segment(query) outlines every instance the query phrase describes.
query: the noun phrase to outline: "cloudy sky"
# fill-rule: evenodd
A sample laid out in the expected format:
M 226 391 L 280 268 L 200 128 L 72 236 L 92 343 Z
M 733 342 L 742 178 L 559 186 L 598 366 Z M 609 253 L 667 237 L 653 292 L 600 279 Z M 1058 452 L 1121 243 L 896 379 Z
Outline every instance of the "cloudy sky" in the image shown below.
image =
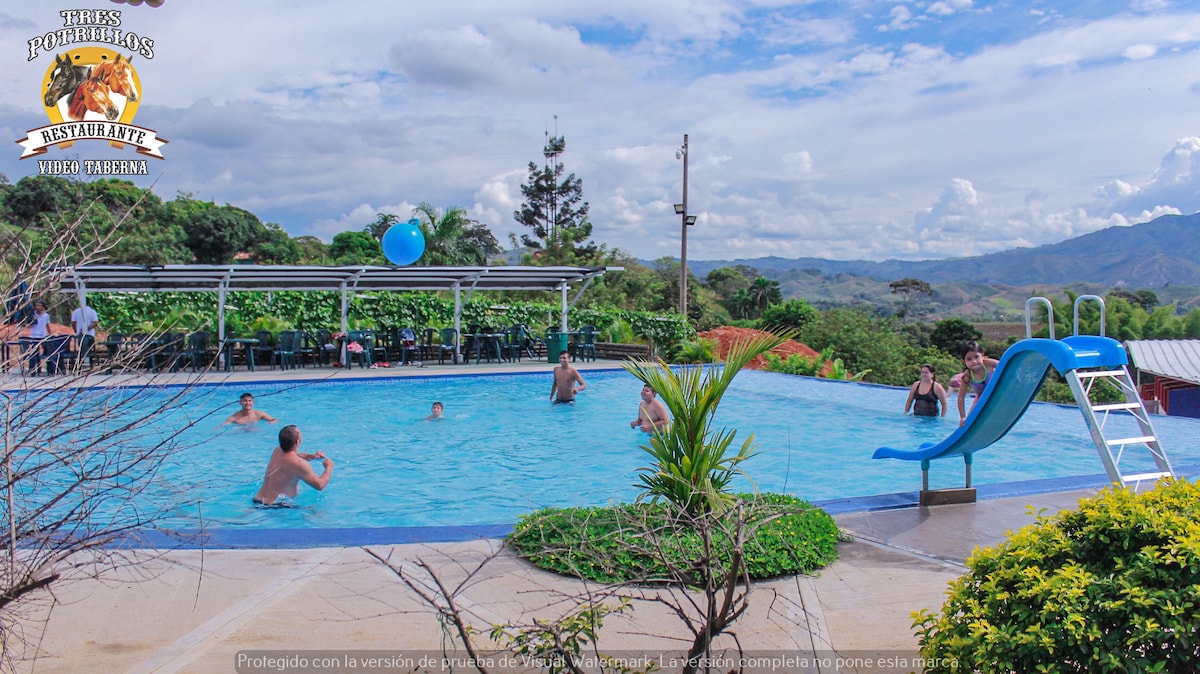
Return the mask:
M 681 200 L 683 165 L 675 153 L 689 133 L 689 209 L 699 220 L 689 232 L 690 259 L 814 256 L 835 259 L 923 259 L 973 255 L 1058 241 L 1107 227 L 1200 210 L 1200 6 L 1180 0 L 833 2 L 773 0 L 355 0 L 168 0 L 158 9 L 99 0 L 7 2 L 0 7 L 0 135 L 16 141 L 47 121 L 38 90 L 57 49 L 28 60 L 29 40 L 63 27 L 62 9 L 118 9 L 123 30 L 153 40 L 153 59 L 134 56 L 144 95 L 135 123 L 171 141 L 138 182 L 169 200 L 179 192 L 245 208 L 291 233 L 329 239 L 341 230 L 360 229 L 382 211 L 408 218 L 415 203 L 464 207 L 506 243 L 530 160 L 540 163 L 547 131 L 564 135 L 566 169 L 582 178 L 596 240 L 646 259 L 679 254 L 680 223 L 671 206 Z M 51 151 L 47 158 L 140 158 L 93 140 Z M 0 170 L 13 182 L 39 169 L 14 143 L 0 158 Z

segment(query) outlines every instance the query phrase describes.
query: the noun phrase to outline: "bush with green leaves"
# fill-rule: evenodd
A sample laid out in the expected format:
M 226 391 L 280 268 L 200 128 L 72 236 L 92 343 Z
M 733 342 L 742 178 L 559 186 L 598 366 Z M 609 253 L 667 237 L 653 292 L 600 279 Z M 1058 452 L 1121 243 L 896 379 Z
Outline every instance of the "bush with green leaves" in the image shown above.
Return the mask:
M 678 342 L 673 350 L 672 362 L 687 364 L 715 363 L 719 360 L 716 354 L 718 344 L 716 340 L 700 338 L 685 340 Z
M 931 664 L 926 673 L 998 672 L 1195 672 L 1200 658 L 1200 484 L 1183 480 L 1161 482 L 1155 490 L 1140 494 L 1112 487 L 1080 502 L 1078 509 L 1040 518 L 995 547 L 977 550 L 967 561 L 968 573 L 953 583 L 941 612 L 918 611 L 913 617 L 922 655 Z
M 797 339 L 813 348 L 822 351 L 831 347 L 837 356 L 843 358 L 846 369 L 852 372 L 869 372 L 864 379 L 869 382 L 909 387 L 914 380 L 911 376 L 910 364 L 915 361 L 916 350 L 906 341 L 894 319 L 879 319 L 859 310 L 847 309 L 833 309 L 819 313 L 815 319 L 801 329 Z
M 668 569 L 687 568 L 700 555 L 701 537 L 668 503 L 642 503 L 602 507 L 548 508 L 522 516 L 507 540 L 509 547 L 535 565 L 558 573 L 605 583 L 638 582 L 669 577 Z M 745 544 L 746 568 L 751 579 L 764 579 L 793 574 L 809 573 L 836 561 L 839 531 L 835 522 L 827 513 L 794 496 L 775 494 L 737 494 L 736 498 L 746 503 L 750 511 L 749 530 L 753 532 Z M 719 554 L 728 556 L 729 540 L 717 540 Z
M 773 353 L 764 354 L 766 365 L 763 369 L 770 372 L 803 376 L 817 377 L 833 357 L 833 347 L 828 347 L 816 356 L 805 356 L 801 354 L 789 354 L 786 360 Z
M 771 327 L 789 328 L 798 329 L 803 327 L 814 320 L 818 313 L 808 302 L 802 299 L 788 299 L 781 303 L 768 306 L 763 312 L 761 319 L 761 325 Z

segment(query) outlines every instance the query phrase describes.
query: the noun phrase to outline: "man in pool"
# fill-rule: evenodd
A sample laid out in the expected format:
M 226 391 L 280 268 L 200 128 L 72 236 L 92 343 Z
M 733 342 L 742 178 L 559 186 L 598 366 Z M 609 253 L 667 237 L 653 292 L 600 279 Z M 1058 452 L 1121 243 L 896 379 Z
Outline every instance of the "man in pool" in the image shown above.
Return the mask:
M 239 399 L 240 410 L 232 414 L 224 421 L 222 425 L 231 424 L 247 425 L 263 421 L 270 423 L 276 423 L 277 419 L 262 411 L 253 409 L 254 405 L 254 398 L 252 394 L 247 392 L 242 394 Z
M 269 461 L 261 488 L 253 498 L 253 502 L 258 505 L 274 505 L 281 496 L 292 498 L 297 497 L 299 481 L 302 481 L 321 492 L 328 484 L 332 475 L 334 462 L 319 451 L 314 454 L 306 454 L 298 451 L 302 440 L 301 432 L 296 425 L 287 425 L 279 431 L 279 445 L 275 448 Z M 324 471 L 319 477 L 307 462 L 318 459 L 322 460 Z
M 586 384 L 577 370 L 571 367 L 568 352 L 562 351 L 559 357 L 559 365 L 553 370 L 553 379 L 550 397 L 554 404 L 560 404 L 573 403 L 576 395 L 586 389 Z
M 656 398 L 656 391 L 647 384 L 643 386 L 641 393 L 641 401 L 639 405 L 637 418 L 630 423 L 631 428 L 640 428 L 643 432 L 651 433 L 667 426 L 670 422 L 665 405 Z

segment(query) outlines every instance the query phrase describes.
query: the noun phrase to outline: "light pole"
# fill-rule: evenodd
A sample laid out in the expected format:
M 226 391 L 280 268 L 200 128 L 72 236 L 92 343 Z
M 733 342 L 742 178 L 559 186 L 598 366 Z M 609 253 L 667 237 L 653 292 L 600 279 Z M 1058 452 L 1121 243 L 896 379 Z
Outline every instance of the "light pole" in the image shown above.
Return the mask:
M 673 205 L 675 212 L 681 216 L 681 265 L 679 313 L 686 318 L 687 314 L 687 279 L 688 275 L 687 262 L 687 228 L 695 224 L 696 216 L 689 216 L 687 211 L 688 193 L 688 135 L 684 134 L 682 146 L 676 152 L 676 159 L 683 159 L 682 203 Z

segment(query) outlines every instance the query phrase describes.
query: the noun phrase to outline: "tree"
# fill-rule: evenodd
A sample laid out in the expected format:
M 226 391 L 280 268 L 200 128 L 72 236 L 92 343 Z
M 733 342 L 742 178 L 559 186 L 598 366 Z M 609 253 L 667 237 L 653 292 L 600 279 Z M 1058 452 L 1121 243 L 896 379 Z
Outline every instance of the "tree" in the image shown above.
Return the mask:
M 379 241 L 375 240 L 369 233 L 357 231 L 347 231 L 335 235 L 329 247 L 329 256 L 333 258 L 336 264 L 373 264 L 380 263 L 382 259 L 382 249 Z
M 743 317 L 745 307 L 742 299 L 737 297 L 738 291 L 743 291 L 749 287 L 750 283 L 760 275 L 757 270 L 752 267 L 742 264 L 732 266 L 721 267 L 708 272 L 703 285 L 717 295 L 722 305 L 735 317 Z
M 286 265 L 299 263 L 301 256 L 301 248 L 277 223 L 266 223 L 260 232 L 258 240 L 251 245 L 249 252 L 254 262 L 264 264 L 282 264 Z
M 937 322 L 929 338 L 931 345 L 940 349 L 948 354 L 961 357 L 964 342 L 968 340 L 978 340 L 982 338 L 982 333 L 971 323 L 960 318 L 955 317 L 942 320 Z
M 592 226 L 587 217 L 589 205 L 582 200 L 582 181 L 572 173 L 564 177 L 564 164 L 558 161 L 558 157 L 565 149 L 565 138 L 549 137 L 544 148 L 545 164 L 541 169 L 533 162 L 528 163 L 528 181 L 520 186 L 524 200 L 520 209 L 514 212 L 514 219 L 531 230 L 531 234 L 524 234 L 519 238 L 522 244 L 536 251 L 543 251 L 543 257 L 537 258 L 547 264 L 557 264 L 578 259 L 593 259 L 599 251 L 597 245 L 590 241 Z
M 425 252 L 422 257 L 422 264 L 429 266 L 444 265 L 485 266 L 490 257 L 500 252 L 499 244 L 488 227 L 470 218 L 464 208 L 453 207 L 440 214 L 434 206 L 423 202 L 413 210 L 426 241 Z
M 790 299 L 778 304 L 771 305 L 763 312 L 762 323 L 769 327 L 792 328 L 798 329 L 803 327 L 815 319 L 817 315 L 817 311 L 803 299 Z
M 923 296 L 932 296 L 932 288 L 927 282 L 914 278 L 907 277 L 889 284 L 892 293 L 901 296 L 901 308 L 896 314 L 902 321 L 907 317 L 916 301 Z
M 1129 302 L 1130 304 L 1139 306 L 1148 313 L 1152 312 L 1159 303 L 1158 297 L 1153 291 L 1147 290 L 1141 290 L 1134 292 L 1122 289 L 1117 289 L 1108 293 L 1107 298 L 1121 298 Z
M 747 298 L 751 306 L 754 317 L 761 317 L 764 311 L 772 304 L 776 304 L 782 301 L 782 295 L 780 286 L 778 282 L 759 275 L 746 289 Z
M 206 209 L 183 224 L 186 234 L 185 244 L 192 252 L 198 264 L 228 264 L 233 262 L 236 254 L 247 251 L 259 240 L 263 226 L 259 219 L 251 213 L 236 207 L 228 205 Z
M 391 226 L 399 221 L 399 216 L 388 213 L 379 213 L 376 220 L 364 227 L 364 232 L 368 233 L 377 241 L 382 241 L 383 236 Z
M 328 247 L 319 238 L 309 235 L 305 235 L 293 238 L 300 252 L 299 262 L 303 264 L 324 264 L 328 255 Z

